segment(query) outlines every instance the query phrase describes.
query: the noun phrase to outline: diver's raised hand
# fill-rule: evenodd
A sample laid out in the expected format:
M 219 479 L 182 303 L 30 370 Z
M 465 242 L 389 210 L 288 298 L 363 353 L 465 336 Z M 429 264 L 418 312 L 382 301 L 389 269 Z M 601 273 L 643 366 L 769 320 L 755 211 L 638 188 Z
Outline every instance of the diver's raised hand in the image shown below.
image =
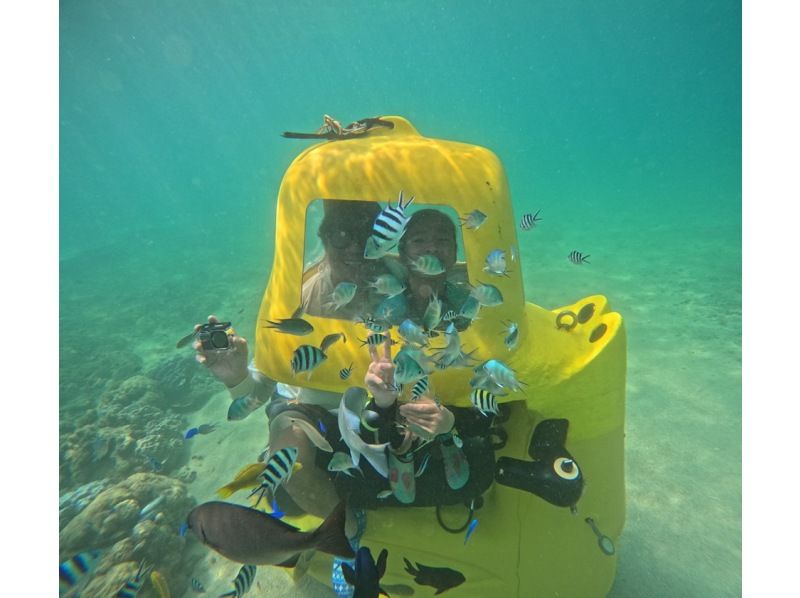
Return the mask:
M 424 439 L 431 439 L 438 435 L 446 433 L 452 430 L 455 420 L 455 416 L 450 410 L 423 396 L 415 401 L 401 405 L 398 410 L 399 414 L 406 419 L 410 430 Z
M 245 379 L 249 374 L 248 367 L 248 348 L 246 339 L 234 334 L 230 338 L 230 346 L 227 350 L 219 351 L 208 351 L 204 350 L 200 341 L 196 340 L 193 344 L 196 354 L 196 360 L 207 368 L 222 382 L 229 388 L 234 387 Z M 207 323 L 214 324 L 219 322 L 216 316 L 210 315 Z M 195 331 L 200 330 L 201 324 L 195 325 Z
M 394 376 L 395 366 L 391 358 L 391 335 L 386 331 L 386 339 L 383 344 L 383 353 L 379 358 L 377 346 L 369 345 L 370 356 L 372 360 L 365 376 L 365 385 L 379 407 L 385 408 L 393 404 L 399 395 L 399 391 L 394 384 Z

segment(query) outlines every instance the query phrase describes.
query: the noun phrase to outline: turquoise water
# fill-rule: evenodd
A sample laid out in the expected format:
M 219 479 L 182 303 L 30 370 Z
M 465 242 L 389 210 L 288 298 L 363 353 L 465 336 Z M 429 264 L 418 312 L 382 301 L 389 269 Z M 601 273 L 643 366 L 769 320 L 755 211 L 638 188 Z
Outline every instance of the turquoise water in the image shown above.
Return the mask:
M 61 492 L 113 474 L 112 453 L 128 466 L 150 449 L 123 451 L 118 429 L 109 450 L 101 441 L 71 467 L 64 464 L 101 433 L 84 414 L 108 403 L 124 380 L 147 373 L 175 355 L 174 342 L 209 313 L 224 314 L 250 337 L 273 255 L 275 197 L 285 169 L 307 142 L 281 139 L 280 131 L 313 131 L 327 112 L 344 122 L 384 113 L 406 116 L 423 135 L 478 144 L 497 153 L 505 167 L 517 216 L 540 209 L 543 220 L 521 249 L 527 299 L 550 309 L 601 292 L 625 318 L 629 340 L 626 455 L 627 517 L 612 596 L 732 596 L 741 592 L 741 9 L 736 2 L 261 2 L 155 2 L 63 1 L 60 9 L 60 329 L 62 461 Z M 192 460 L 182 447 L 149 447 L 174 460 L 164 465 L 176 475 Z M 577 269 L 564 258 L 574 248 L 592 255 L 592 267 Z M 189 395 L 178 427 L 192 421 L 194 395 Z M 237 439 L 221 429 L 201 441 L 217 441 Z

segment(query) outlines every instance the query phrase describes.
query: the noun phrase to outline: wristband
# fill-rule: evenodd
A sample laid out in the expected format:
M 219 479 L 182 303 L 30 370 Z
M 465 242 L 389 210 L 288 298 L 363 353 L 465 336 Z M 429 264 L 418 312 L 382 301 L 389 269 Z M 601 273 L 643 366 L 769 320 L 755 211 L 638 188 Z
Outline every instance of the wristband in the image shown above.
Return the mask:
M 235 386 L 227 388 L 233 400 L 240 398 L 240 397 L 249 395 L 253 390 L 255 385 L 254 381 L 248 372 L 245 378 Z

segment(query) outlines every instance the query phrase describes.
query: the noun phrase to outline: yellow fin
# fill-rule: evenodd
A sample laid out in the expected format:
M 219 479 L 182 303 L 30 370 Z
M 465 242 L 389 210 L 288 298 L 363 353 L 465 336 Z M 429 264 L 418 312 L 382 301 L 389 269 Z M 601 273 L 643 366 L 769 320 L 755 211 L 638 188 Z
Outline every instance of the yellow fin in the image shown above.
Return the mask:
M 232 495 L 236 490 L 232 485 L 233 484 L 229 484 L 217 489 L 216 493 L 219 497 L 224 499 Z
M 257 486 L 259 483 L 257 478 L 264 471 L 266 467 L 265 463 L 249 464 L 242 468 L 235 476 L 233 481 L 220 488 L 216 491 L 219 497 L 226 498 L 230 496 L 235 492 L 244 488 Z
M 150 576 L 150 580 L 159 598 L 172 598 L 167 584 L 163 576 L 160 572 L 153 570 Z

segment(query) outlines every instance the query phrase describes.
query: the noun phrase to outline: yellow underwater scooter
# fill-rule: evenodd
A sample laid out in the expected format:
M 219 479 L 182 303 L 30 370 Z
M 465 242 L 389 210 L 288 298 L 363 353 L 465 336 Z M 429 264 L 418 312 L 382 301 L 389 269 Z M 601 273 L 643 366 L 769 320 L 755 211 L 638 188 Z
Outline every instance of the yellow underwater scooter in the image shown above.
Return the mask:
M 415 203 L 452 208 L 463 216 L 478 208 L 488 219 L 476 230 L 461 231 L 469 281 L 485 280 L 484 258 L 498 247 L 514 257 L 507 275 L 490 280 L 503 292 L 504 304 L 485 310 L 460 336 L 464 346 L 478 349 L 482 359 L 497 358 L 512 366 L 525 389 L 496 399 L 510 408 L 509 418 L 502 424 L 508 439 L 496 452 L 495 480 L 483 494 L 474 518 L 480 521 L 469 541 L 437 524 L 436 507 L 385 507 L 368 511 L 368 523 L 361 543 L 376 555 L 385 547 L 390 555 L 381 586 L 411 585 L 415 596 L 432 596 L 438 587 L 422 578 L 437 573 L 458 579 L 451 595 L 480 597 L 493 596 L 603 596 L 611 589 L 616 569 L 615 545 L 624 525 L 624 430 L 626 338 L 621 316 L 609 309 L 606 298 L 598 294 L 550 311 L 525 301 L 514 216 L 505 172 L 497 156 L 480 146 L 422 137 L 406 119 L 394 116 L 363 120 L 344 128 L 325 127 L 327 140 L 303 151 L 288 168 L 279 189 L 274 263 L 260 309 L 259 321 L 285 319 L 301 304 L 307 207 L 317 199 L 391 201 L 402 190 L 416 197 Z M 337 372 L 353 363 L 351 380 L 362 380 L 370 362 L 369 353 L 353 341 L 338 346 L 302 385 L 342 393 L 352 384 L 340 379 Z M 285 384 L 298 384 L 288 360 L 297 345 L 297 338 L 258 326 L 254 364 L 266 375 Z M 469 408 L 473 368 L 450 368 L 432 373 L 431 381 L 442 404 Z M 364 327 L 352 321 L 305 315 L 315 330 L 304 342 L 318 345 L 326 335 L 343 331 L 349 340 L 364 335 Z M 330 586 L 331 557 L 318 552 L 311 561 L 307 573 Z M 503 343 L 502 322 L 518 324 L 519 341 L 512 351 Z M 285 519 L 302 529 L 315 529 L 321 520 L 309 516 Z

